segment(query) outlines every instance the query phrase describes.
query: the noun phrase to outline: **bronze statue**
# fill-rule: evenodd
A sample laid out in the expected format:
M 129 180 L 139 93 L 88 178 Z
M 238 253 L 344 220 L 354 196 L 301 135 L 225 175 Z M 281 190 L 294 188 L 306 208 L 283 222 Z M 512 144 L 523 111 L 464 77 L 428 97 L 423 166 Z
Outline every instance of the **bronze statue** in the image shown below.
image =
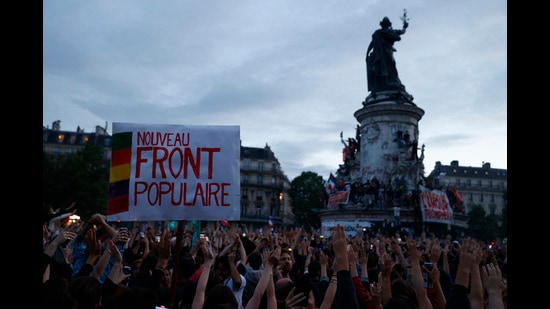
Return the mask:
M 393 54 L 396 50 L 393 46 L 395 41 L 400 41 L 408 26 L 408 21 L 405 10 L 402 18 L 403 22 L 403 29 L 399 30 L 392 29 L 392 24 L 388 17 L 384 17 L 380 23 L 381 29 L 376 30 L 372 35 L 372 40 L 369 45 L 367 50 L 366 59 L 368 91 L 371 91 L 375 97 L 377 92 L 391 91 L 406 92 L 404 86 L 399 79 L 395 61 Z

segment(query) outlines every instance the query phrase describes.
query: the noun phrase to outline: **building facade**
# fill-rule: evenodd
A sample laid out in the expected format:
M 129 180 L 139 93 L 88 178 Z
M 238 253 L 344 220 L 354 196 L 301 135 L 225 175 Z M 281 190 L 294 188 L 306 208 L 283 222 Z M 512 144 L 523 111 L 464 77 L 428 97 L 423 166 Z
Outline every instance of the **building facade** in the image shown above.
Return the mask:
M 504 193 L 507 188 L 507 170 L 503 169 L 491 168 L 490 162 L 484 162 L 481 167 L 460 166 L 458 160 L 452 160 L 449 165 L 443 165 L 440 161 L 436 161 L 435 167 L 427 177 L 433 179 L 433 186 L 444 191 L 448 189 L 450 185 L 454 185 L 461 194 L 464 202 L 465 213 L 468 213 L 474 205 L 479 205 L 483 207 L 487 214 L 497 216 L 501 215 L 505 202 L 504 197 Z
M 290 182 L 282 170 L 278 160 L 268 144 L 263 148 L 245 147 L 241 145 L 240 153 L 241 218 L 240 223 L 244 223 L 250 231 L 268 225 L 270 221 L 275 225 L 294 225 L 294 217 L 288 193 Z M 88 141 L 92 141 L 97 145 L 103 146 L 104 152 L 104 160 L 111 161 L 112 136 L 107 131 L 106 127 L 96 126 L 96 132 L 88 133 L 78 127 L 75 131 L 61 131 L 60 120 L 52 122 L 52 127 L 43 127 L 43 152 L 57 156 L 64 156 L 72 154 L 83 148 Z
M 282 170 L 279 162 L 270 147 L 266 144 L 264 148 L 245 147 L 241 146 L 240 162 L 241 204 L 241 221 L 248 223 L 252 226 L 256 227 L 262 227 L 271 218 L 272 224 L 283 225 L 293 225 L 295 221 L 288 192 L 290 188 L 290 182 Z
M 43 127 L 43 152 L 57 156 L 64 156 L 72 154 L 83 148 L 88 141 L 92 141 L 97 145 L 103 146 L 104 152 L 104 159 L 110 162 L 111 156 L 111 149 L 112 137 L 108 134 L 106 129 L 100 126 L 96 126 L 96 131 L 92 133 L 88 133 L 78 127 L 77 127 L 76 131 L 61 131 L 60 120 L 52 122 L 52 127 Z

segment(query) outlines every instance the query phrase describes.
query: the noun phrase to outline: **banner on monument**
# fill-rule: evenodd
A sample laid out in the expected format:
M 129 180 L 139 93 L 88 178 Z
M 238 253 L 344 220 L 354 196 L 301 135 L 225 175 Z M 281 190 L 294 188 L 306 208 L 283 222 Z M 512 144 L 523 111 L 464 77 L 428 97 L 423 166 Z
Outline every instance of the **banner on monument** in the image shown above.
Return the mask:
M 453 212 L 446 193 L 440 190 L 429 190 L 423 186 L 419 186 L 420 198 L 420 205 L 422 216 L 422 220 L 425 222 L 448 223 L 453 223 Z
M 339 203 L 347 204 L 349 199 L 349 195 L 350 191 L 346 190 L 347 191 L 337 191 L 329 195 L 329 198 L 327 207 L 329 208 L 338 206 Z

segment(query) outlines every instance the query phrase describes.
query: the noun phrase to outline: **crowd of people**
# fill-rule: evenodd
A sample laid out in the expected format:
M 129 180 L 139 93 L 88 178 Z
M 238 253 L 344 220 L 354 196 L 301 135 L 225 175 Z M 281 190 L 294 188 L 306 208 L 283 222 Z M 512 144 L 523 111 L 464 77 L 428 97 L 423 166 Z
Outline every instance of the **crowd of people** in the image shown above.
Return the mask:
M 349 308 L 356 309 L 427 308 L 507 308 L 507 243 L 498 243 L 493 246 L 472 238 L 454 239 L 449 235 L 440 238 L 423 233 L 417 236 L 376 234 L 346 235 L 344 227 L 338 225 L 330 231 L 309 230 L 298 228 L 268 226 L 249 232 L 245 226 L 237 223 L 210 222 L 206 226 L 198 227 L 188 222 L 175 227 L 169 222 L 108 222 L 106 216 L 98 213 L 80 222 L 70 222 L 59 212 L 45 218 L 43 226 L 43 308 L 69 309 L 160 308 L 183 309 L 221 308 L 248 309 L 262 308 L 277 309 L 306 308 L 310 309 Z M 75 213 L 75 209 L 66 212 Z

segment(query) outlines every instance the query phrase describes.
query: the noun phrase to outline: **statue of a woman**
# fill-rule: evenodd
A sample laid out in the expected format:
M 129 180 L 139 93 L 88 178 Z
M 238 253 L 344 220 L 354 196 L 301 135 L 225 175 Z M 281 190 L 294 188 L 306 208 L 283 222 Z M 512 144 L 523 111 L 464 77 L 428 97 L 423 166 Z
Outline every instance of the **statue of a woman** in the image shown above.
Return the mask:
M 403 29 L 399 30 L 392 29 L 392 24 L 388 17 L 384 17 L 380 23 L 381 29 L 376 30 L 372 35 L 372 40 L 369 45 L 367 50 L 366 59 L 367 72 L 368 90 L 374 93 L 384 91 L 405 91 L 405 88 L 399 79 L 393 52 L 396 51 L 393 46 L 395 41 L 401 41 L 401 35 L 405 33 L 408 24 L 405 12 L 403 20 Z

